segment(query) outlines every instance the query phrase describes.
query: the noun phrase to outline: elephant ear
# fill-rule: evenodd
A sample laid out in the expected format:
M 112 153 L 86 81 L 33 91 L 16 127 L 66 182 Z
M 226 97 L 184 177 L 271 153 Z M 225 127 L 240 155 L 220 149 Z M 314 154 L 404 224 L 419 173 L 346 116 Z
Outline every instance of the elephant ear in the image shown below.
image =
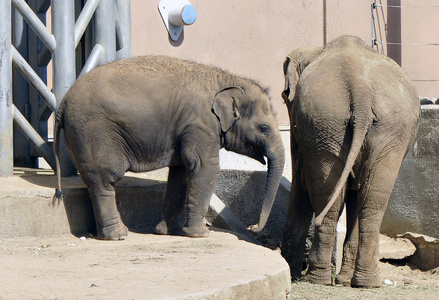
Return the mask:
M 216 94 L 213 104 L 212 110 L 218 118 L 220 122 L 222 131 L 227 132 L 231 128 L 235 121 L 239 119 L 240 117 L 239 111 L 237 107 L 236 99 L 240 98 L 245 93 L 243 89 L 239 87 L 227 87 Z
M 323 48 L 319 47 L 304 47 L 295 50 L 287 56 L 283 66 L 285 78 L 285 86 L 284 91 L 288 96 L 288 100 L 287 104 L 289 108 L 294 98 L 297 84 L 301 75 L 305 68 L 317 58 L 322 52 Z
M 285 82 L 284 93 L 287 93 L 288 97 L 285 101 L 288 107 L 290 107 L 291 103 L 293 100 L 295 93 L 296 86 L 299 78 L 299 75 L 297 71 L 297 63 L 294 62 L 290 56 L 288 56 L 285 61 L 283 67 L 284 68 Z

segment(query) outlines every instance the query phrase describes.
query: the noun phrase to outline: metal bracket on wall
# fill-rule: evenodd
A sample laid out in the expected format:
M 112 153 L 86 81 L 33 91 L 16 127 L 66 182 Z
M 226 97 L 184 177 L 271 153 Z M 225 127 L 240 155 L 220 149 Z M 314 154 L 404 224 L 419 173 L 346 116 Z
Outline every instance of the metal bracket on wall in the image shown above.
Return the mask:
M 172 41 L 177 41 L 181 34 L 185 25 L 190 25 L 194 23 L 197 17 L 197 14 L 195 9 L 189 1 L 185 0 L 161 0 L 159 3 L 158 8 L 161 15 L 164 23 L 169 33 L 169 35 Z

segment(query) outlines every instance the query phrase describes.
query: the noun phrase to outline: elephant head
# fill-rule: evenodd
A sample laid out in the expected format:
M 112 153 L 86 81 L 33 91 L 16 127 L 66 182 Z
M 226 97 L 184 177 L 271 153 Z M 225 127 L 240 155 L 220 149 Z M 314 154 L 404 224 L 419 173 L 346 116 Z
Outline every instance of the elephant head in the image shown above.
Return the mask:
M 320 47 L 303 47 L 305 48 L 300 48 L 290 53 L 287 57 L 284 63 L 283 67 L 285 78 L 285 87 L 282 96 L 288 108 L 288 111 L 290 111 L 291 104 L 294 98 L 295 94 L 296 86 L 300 76 L 304 70 L 309 64 L 315 60 L 317 56 L 324 50 Z
M 265 157 L 267 157 L 268 164 L 267 173 L 267 180 L 265 188 L 265 196 L 258 224 L 250 226 L 250 231 L 259 232 L 264 228 L 272 207 L 283 172 L 285 157 L 285 152 L 276 121 L 271 109 L 270 101 L 265 91 L 256 85 L 247 86 L 238 86 L 228 87 L 222 90 L 217 93 L 213 104 L 213 111 L 219 119 L 221 126 L 223 145 L 225 149 L 231 151 L 248 156 L 266 165 Z

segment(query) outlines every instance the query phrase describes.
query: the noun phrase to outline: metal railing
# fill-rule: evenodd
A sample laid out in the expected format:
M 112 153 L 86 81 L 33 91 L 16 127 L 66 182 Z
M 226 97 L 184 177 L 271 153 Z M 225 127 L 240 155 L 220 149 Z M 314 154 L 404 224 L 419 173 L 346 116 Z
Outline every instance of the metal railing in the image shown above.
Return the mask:
M 116 59 L 127 58 L 131 56 L 131 15 L 130 0 L 79 0 L 73 1 L 25 0 L 1 0 L 0 5 L 0 176 L 9 176 L 13 174 L 14 158 L 14 144 L 13 123 L 17 126 L 39 155 L 43 157 L 52 168 L 54 168 L 54 158 L 52 149 L 48 143 L 47 130 L 41 129 L 40 118 L 44 120 L 47 128 L 47 120 L 52 111 L 56 111 L 63 97 L 70 87 L 77 80 L 77 74 L 82 75 L 97 66 Z M 26 26 L 21 26 L 23 20 L 39 38 L 39 47 L 32 46 L 33 50 L 40 47 L 39 51 L 19 51 L 13 44 L 12 35 L 25 35 Z M 25 115 L 16 106 L 12 95 L 19 94 L 21 99 L 25 93 L 18 93 L 26 88 L 27 82 L 39 96 L 33 99 L 29 106 L 38 110 L 30 114 L 35 120 L 29 121 L 30 117 Z M 82 71 L 77 70 L 77 48 L 86 31 L 91 20 L 94 20 L 90 42 L 84 42 L 91 50 L 86 53 L 87 60 L 83 64 Z M 69 160 L 66 150 L 61 155 L 61 162 L 64 176 L 69 176 L 76 173 L 74 166 Z M 48 87 L 45 81 L 45 71 L 40 73 L 40 68 L 46 68 L 52 57 L 53 73 L 52 92 Z M 51 15 L 52 33 L 47 28 L 44 21 L 39 16 L 44 15 L 51 7 Z M 13 80 L 13 66 L 27 81 Z M 81 8 L 80 12 L 75 21 L 75 9 Z M 32 66 L 28 61 L 38 62 Z M 28 60 L 24 59 L 29 55 Z

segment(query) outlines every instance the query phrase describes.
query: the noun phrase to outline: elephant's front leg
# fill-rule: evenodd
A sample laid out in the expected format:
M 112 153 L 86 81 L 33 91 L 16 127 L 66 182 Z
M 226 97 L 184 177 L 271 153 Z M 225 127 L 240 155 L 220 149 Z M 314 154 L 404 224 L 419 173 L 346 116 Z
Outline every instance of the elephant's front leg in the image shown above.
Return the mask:
M 194 147 L 187 147 L 183 153 L 185 165 L 188 170 L 186 198 L 186 209 L 187 211 L 185 224 L 182 230 L 183 235 L 191 237 L 206 237 L 210 234 L 205 224 L 204 218 L 208 211 L 209 205 L 219 174 L 219 148 L 209 147 L 201 150 Z
M 186 196 L 186 168 L 183 166 L 177 166 L 175 167 L 170 167 L 169 171 L 167 184 L 164 198 L 162 203 L 160 217 L 161 220 L 156 227 L 156 233 L 161 234 L 180 234 L 181 228 L 178 222 L 178 216 L 183 209 Z
M 297 186 L 297 176 L 294 176 L 287 217 L 282 240 L 282 246 L 281 253 L 282 255 L 289 265 L 292 279 L 295 280 L 300 278 L 303 264 L 306 238 L 309 230 L 313 213 L 312 207 L 309 201 L 308 193 L 300 192 L 300 187 Z

